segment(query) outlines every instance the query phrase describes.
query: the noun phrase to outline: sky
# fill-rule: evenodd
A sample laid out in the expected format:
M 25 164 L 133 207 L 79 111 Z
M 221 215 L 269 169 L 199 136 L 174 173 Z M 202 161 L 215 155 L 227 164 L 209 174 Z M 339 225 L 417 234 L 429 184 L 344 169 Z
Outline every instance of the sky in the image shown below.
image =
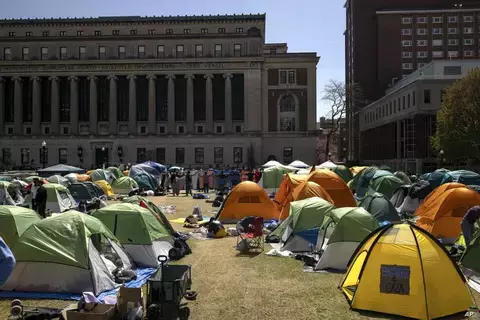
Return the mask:
M 186 0 L 179 1 L 168 0 L 18 0 L 2 2 L 0 13 L 0 18 L 86 17 L 105 16 L 118 16 L 122 15 L 135 16 L 186 15 L 266 13 L 266 41 L 274 43 L 287 42 L 289 52 L 315 52 L 321 57 L 317 67 L 317 117 L 328 114 L 329 107 L 322 101 L 323 89 L 330 79 L 344 81 L 344 41 L 345 17 L 343 5 L 344 1 L 332 0 L 298 0 L 294 1 L 280 0 Z

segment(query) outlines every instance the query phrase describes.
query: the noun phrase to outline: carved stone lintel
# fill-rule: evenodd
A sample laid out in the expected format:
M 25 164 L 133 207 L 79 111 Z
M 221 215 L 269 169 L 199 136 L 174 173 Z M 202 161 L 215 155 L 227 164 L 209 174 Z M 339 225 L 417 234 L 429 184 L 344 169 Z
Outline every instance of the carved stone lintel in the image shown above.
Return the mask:
M 228 79 L 226 78 L 230 79 L 234 76 L 231 74 L 224 74 L 223 77 L 224 79 Z

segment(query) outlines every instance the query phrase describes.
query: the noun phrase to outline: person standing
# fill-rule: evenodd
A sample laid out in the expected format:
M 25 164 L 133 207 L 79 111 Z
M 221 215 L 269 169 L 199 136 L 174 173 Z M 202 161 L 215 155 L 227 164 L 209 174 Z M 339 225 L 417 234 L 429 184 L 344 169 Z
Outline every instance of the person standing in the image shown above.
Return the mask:
M 6 244 L 4 240 L 0 236 L 0 287 L 6 282 L 12 273 L 14 269 L 16 262 L 14 257 L 13 254 L 10 249 Z
M 186 196 L 191 195 L 193 196 L 192 189 L 192 178 L 189 171 L 186 172 L 185 183 L 185 188 Z
M 474 232 L 474 223 L 480 219 L 480 206 L 475 206 L 471 208 L 470 208 L 465 215 L 462 220 L 461 225 L 462 232 L 465 240 L 465 244 L 468 246 L 471 241 L 473 240 Z
M 32 210 L 37 211 L 36 198 L 36 196 L 38 188 L 38 184 L 39 180 L 38 178 L 34 178 L 31 186 L 29 191 L 31 196 Z
M 37 212 L 42 218 L 46 218 L 46 209 L 47 195 L 47 191 L 45 187 L 43 185 L 43 181 L 39 180 L 38 179 L 36 183 L 38 187 L 36 194 L 35 200 L 37 208 Z

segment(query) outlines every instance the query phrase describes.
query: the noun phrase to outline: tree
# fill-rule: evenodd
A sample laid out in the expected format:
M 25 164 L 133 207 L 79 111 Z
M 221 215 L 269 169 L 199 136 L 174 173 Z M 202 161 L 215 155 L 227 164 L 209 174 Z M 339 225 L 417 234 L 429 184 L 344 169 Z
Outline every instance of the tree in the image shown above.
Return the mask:
M 433 147 L 437 150 L 443 150 L 449 159 L 462 161 L 475 159 L 476 160 L 480 159 L 480 69 L 476 68 L 470 72 L 467 76 L 462 79 L 458 80 L 448 89 L 444 93 L 441 108 L 437 115 L 437 129 L 435 134 L 432 138 Z

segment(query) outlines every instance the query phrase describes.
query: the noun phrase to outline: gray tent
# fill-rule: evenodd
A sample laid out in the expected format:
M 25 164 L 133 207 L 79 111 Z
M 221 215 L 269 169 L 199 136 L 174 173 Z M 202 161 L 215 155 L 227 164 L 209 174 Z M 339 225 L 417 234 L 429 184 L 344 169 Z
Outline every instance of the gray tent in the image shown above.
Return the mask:
M 397 211 L 389 199 L 382 194 L 377 192 L 370 191 L 360 202 L 359 207 L 363 208 L 375 217 L 379 223 L 386 221 L 393 222 L 400 222 L 401 219 Z
M 60 175 L 62 176 L 71 173 L 85 173 L 85 169 L 80 168 L 67 165 L 59 164 L 46 168 L 37 170 L 37 173 L 41 176 L 45 177 L 49 177 L 53 175 Z

